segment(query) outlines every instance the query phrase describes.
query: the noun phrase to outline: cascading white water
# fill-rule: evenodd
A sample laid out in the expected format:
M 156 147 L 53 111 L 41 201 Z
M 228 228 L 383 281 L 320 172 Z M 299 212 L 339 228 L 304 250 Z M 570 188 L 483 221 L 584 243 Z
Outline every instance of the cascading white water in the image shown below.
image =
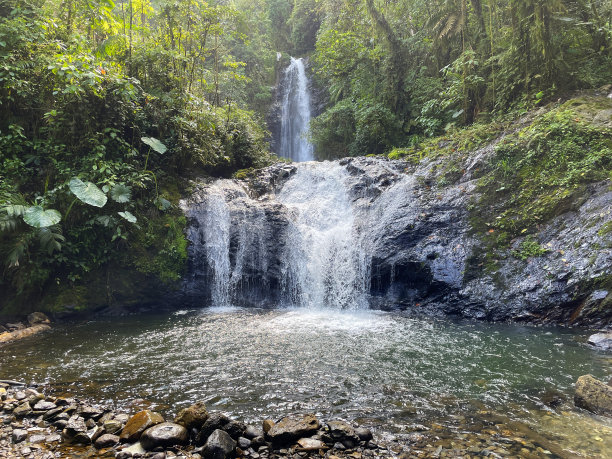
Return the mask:
M 285 72 L 282 86 L 284 90 L 282 98 L 280 155 L 296 162 L 314 161 L 313 147 L 306 137 L 309 127 L 311 115 L 309 87 L 303 60 L 291 58 L 291 62 Z
M 285 185 L 277 197 L 277 201 L 285 205 L 294 215 L 289 227 L 283 260 L 282 279 L 283 300 L 288 304 L 314 308 L 326 307 L 340 309 L 358 309 L 367 306 L 366 294 L 369 286 L 369 258 L 362 249 L 356 229 L 353 210 L 344 181 L 347 175 L 346 169 L 336 163 L 313 163 L 300 166 L 296 174 Z

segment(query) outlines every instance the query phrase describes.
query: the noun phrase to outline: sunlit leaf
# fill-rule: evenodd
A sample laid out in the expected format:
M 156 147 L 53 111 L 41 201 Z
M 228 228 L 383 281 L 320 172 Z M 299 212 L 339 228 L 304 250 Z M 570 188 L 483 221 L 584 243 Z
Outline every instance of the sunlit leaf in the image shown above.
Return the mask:
M 58 224 L 61 220 L 61 214 L 56 210 L 50 209 L 46 210 L 41 206 L 33 206 L 26 209 L 23 215 L 24 221 L 30 226 L 38 228 L 43 228 Z
M 122 211 L 117 213 L 126 220 L 131 223 L 135 223 L 137 222 L 137 218 L 131 213 L 128 211 Z
M 149 145 L 152 149 L 161 154 L 164 154 L 167 150 L 167 148 L 162 142 L 155 138 L 151 137 L 142 137 L 141 139 L 145 144 Z
M 78 199 L 87 204 L 97 207 L 103 207 L 107 201 L 107 197 L 102 190 L 101 190 L 94 184 L 90 182 L 84 182 L 75 177 L 70 180 L 69 187 L 71 191 Z
M 115 202 L 120 203 L 126 203 L 130 201 L 131 197 L 131 188 L 123 184 L 116 184 L 111 190 L 110 196 Z

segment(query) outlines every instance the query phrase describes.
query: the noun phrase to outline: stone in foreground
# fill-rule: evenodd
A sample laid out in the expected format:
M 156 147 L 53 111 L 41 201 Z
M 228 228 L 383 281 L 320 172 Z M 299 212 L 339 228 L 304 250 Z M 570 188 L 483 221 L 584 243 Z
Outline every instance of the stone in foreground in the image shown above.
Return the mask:
M 168 422 L 164 422 L 149 428 L 142 434 L 140 441 L 144 448 L 148 450 L 152 450 L 158 447 L 167 447 L 177 445 L 182 445 L 188 443 L 189 435 L 187 430 L 184 426 L 177 424 Z
M 129 419 L 126 425 L 123 429 L 120 436 L 121 441 L 126 442 L 132 442 L 137 441 L 145 430 L 164 421 L 160 414 L 149 410 L 144 410 L 137 413 Z
M 298 417 L 286 417 L 282 419 L 277 423 L 266 433 L 272 442 L 278 444 L 288 443 L 297 440 L 302 437 L 307 437 L 316 433 L 320 426 L 319 420 L 313 415 L 306 415 Z
M 202 455 L 204 459 L 227 459 L 235 457 L 236 449 L 236 443 L 227 432 L 217 429 L 209 436 L 207 441 L 203 448 Z
M 188 430 L 195 428 L 199 430 L 208 418 L 209 417 L 205 404 L 201 402 L 197 402 L 186 409 L 181 410 L 175 418 L 174 422 L 185 427 Z
M 574 402 L 576 406 L 601 415 L 612 416 L 612 387 L 598 380 L 591 375 L 583 375 L 578 380 L 575 389 Z
M 307 451 L 314 451 L 319 450 L 326 447 L 322 441 L 316 439 L 310 438 L 302 438 L 296 442 L 302 450 Z
M 599 333 L 591 335 L 588 339 L 588 344 L 589 344 L 599 349 L 606 350 L 612 350 L 612 332 L 605 332 L 603 333 Z
M 94 444 L 97 449 L 100 449 L 110 447 L 116 445 L 120 440 L 119 436 L 114 435 L 110 434 L 104 434 L 100 436 L 100 437 L 96 439 Z

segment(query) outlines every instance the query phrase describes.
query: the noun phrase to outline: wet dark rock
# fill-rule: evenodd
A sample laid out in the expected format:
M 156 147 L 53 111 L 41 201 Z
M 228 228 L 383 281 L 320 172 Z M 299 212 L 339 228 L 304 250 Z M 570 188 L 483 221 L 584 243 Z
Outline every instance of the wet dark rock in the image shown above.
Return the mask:
M 204 403 L 198 402 L 189 407 L 181 410 L 175 418 L 174 422 L 183 426 L 189 430 L 195 428 L 199 430 L 208 418 L 208 413 Z
M 175 445 L 183 445 L 187 443 L 189 436 L 187 429 L 183 426 L 178 424 L 168 422 L 164 422 L 151 427 L 144 431 L 140 438 L 140 442 L 145 449 L 151 450 L 157 447 L 167 447 Z
M 249 448 L 251 446 L 252 442 L 247 438 L 243 437 L 239 437 L 237 441 L 238 446 L 242 449 L 245 450 Z
M 598 380 L 591 375 L 585 375 L 580 377 L 576 383 L 574 399 L 574 402 L 577 407 L 583 408 L 594 413 L 608 416 L 612 416 L 612 387 Z
M 81 416 L 87 419 L 92 418 L 90 419 L 96 420 L 100 419 L 103 414 L 104 414 L 104 410 L 100 409 L 99 407 L 89 406 L 84 406 L 80 408 L 79 413 Z
M 465 159 L 466 164 L 458 164 L 459 176 L 446 184 L 441 159 L 426 159 L 418 165 L 381 158 L 349 158 L 338 162 L 348 173 L 345 185 L 356 219 L 356 231 L 365 235 L 371 260 L 368 300 L 372 309 L 402 310 L 421 315 L 450 315 L 492 321 L 512 320 L 536 323 L 552 322 L 576 325 L 606 326 L 612 324 L 609 291 L 600 287 L 608 282 L 612 258 L 610 251 L 596 249 L 610 243 L 600 233 L 611 207 L 612 195 L 608 182 L 590 184 L 584 194 L 584 199 L 578 200 L 555 218 L 541 223 L 535 239 L 549 250 L 541 256 L 523 260 L 512 255 L 526 240 L 526 235 L 518 236 L 508 248 L 499 248 L 494 268 L 486 264 L 493 252 L 483 236 L 476 234 L 470 220 L 470 205 L 477 201 L 477 180 L 473 175 L 474 169 L 485 165 L 494 149 L 490 147 Z M 240 249 L 259 250 L 267 255 L 266 263 L 258 263 L 259 254 L 247 253 L 241 272 L 242 277 L 231 294 L 237 305 L 265 307 L 277 303 L 282 296 L 282 265 L 292 213 L 274 197 L 294 167 L 279 163 L 240 183 L 230 182 L 223 190 L 232 220 L 230 239 L 230 260 L 236 260 Z M 202 252 L 192 247 L 190 253 L 189 281 L 184 292 L 186 302 L 195 304 L 210 298 L 213 272 Z M 198 213 L 206 196 L 206 189 L 196 192 L 184 208 L 195 235 L 199 229 Z M 243 233 L 252 238 L 241 246 L 237 241 Z
M 137 413 L 128 420 L 120 435 L 121 441 L 128 442 L 132 442 L 138 440 L 144 431 L 149 428 L 164 421 L 162 416 L 158 413 L 148 410 L 144 410 Z
M 225 431 L 235 440 L 244 435 L 247 427 L 243 422 L 232 420 L 226 424 L 223 428 L 224 432 Z
M 206 442 L 202 451 L 202 455 L 204 459 L 226 459 L 235 457 L 237 443 L 229 436 L 228 432 L 218 429 L 211 433 Z
M 256 437 L 263 437 L 264 433 L 263 429 L 253 426 L 249 425 L 246 429 L 244 434 L 246 438 L 251 439 L 255 438 Z
M 83 443 L 84 434 L 86 438 L 87 427 L 84 418 L 77 415 L 73 415 L 67 422 L 62 432 L 62 436 L 66 442 L 75 442 Z M 89 436 L 87 442 L 89 442 Z M 79 437 L 79 440 L 76 439 Z
M 320 421 L 313 415 L 303 415 L 305 416 L 285 417 L 271 427 L 267 433 L 267 435 L 274 444 L 282 444 L 291 442 L 303 437 L 307 437 L 313 434 L 315 434 L 320 427 Z
M 599 349 L 604 350 L 612 350 L 612 332 L 601 332 L 603 333 L 592 334 L 588 339 L 588 343 L 593 346 Z
M 223 430 L 226 425 L 230 422 L 230 419 L 225 415 L 221 413 L 213 413 L 209 415 L 209 416 L 202 426 L 202 427 L 196 439 L 196 445 L 202 445 L 206 442 L 208 438 L 214 431 L 219 429 Z

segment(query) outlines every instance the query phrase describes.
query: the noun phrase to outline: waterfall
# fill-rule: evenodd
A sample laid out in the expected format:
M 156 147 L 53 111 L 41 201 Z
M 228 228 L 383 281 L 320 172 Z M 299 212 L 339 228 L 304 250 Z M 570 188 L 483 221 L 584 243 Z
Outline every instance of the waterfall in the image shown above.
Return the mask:
M 201 305 L 226 306 L 231 305 L 264 307 L 279 306 L 344 309 L 367 308 L 370 277 L 370 258 L 363 248 L 357 218 L 346 182 L 349 176 L 345 167 L 333 162 L 309 162 L 290 167 L 294 173 L 276 194 L 258 198 L 251 196 L 239 182 L 231 180 L 219 180 L 200 189 L 181 205 L 191 221 L 189 231 L 191 267 L 186 289 Z
M 310 97 L 303 59 L 291 58 L 291 62 L 285 72 L 281 87 L 283 88 L 282 101 L 281 122 L 280 155 L 296 162 L 314 161 L 313 147 L 306 137 L 309 127 L 311 115 L 310 106 Z
M 288 238 L 282 259 L 282 295 L 285 303 L 306 307 L 326 307 L 338 309 L 356 309 L 367 305 L 366 296 L 369 278 L 368 258 L 362 249 L 356 229 L 354 212 L 344 182 L 348 174 L 345 168 L 335 163 L 313 163 L 299 166 L 296 175 L 290 179 L 278 194 L 277 201 L 286 206 L 292 218 L 289 225 Z

